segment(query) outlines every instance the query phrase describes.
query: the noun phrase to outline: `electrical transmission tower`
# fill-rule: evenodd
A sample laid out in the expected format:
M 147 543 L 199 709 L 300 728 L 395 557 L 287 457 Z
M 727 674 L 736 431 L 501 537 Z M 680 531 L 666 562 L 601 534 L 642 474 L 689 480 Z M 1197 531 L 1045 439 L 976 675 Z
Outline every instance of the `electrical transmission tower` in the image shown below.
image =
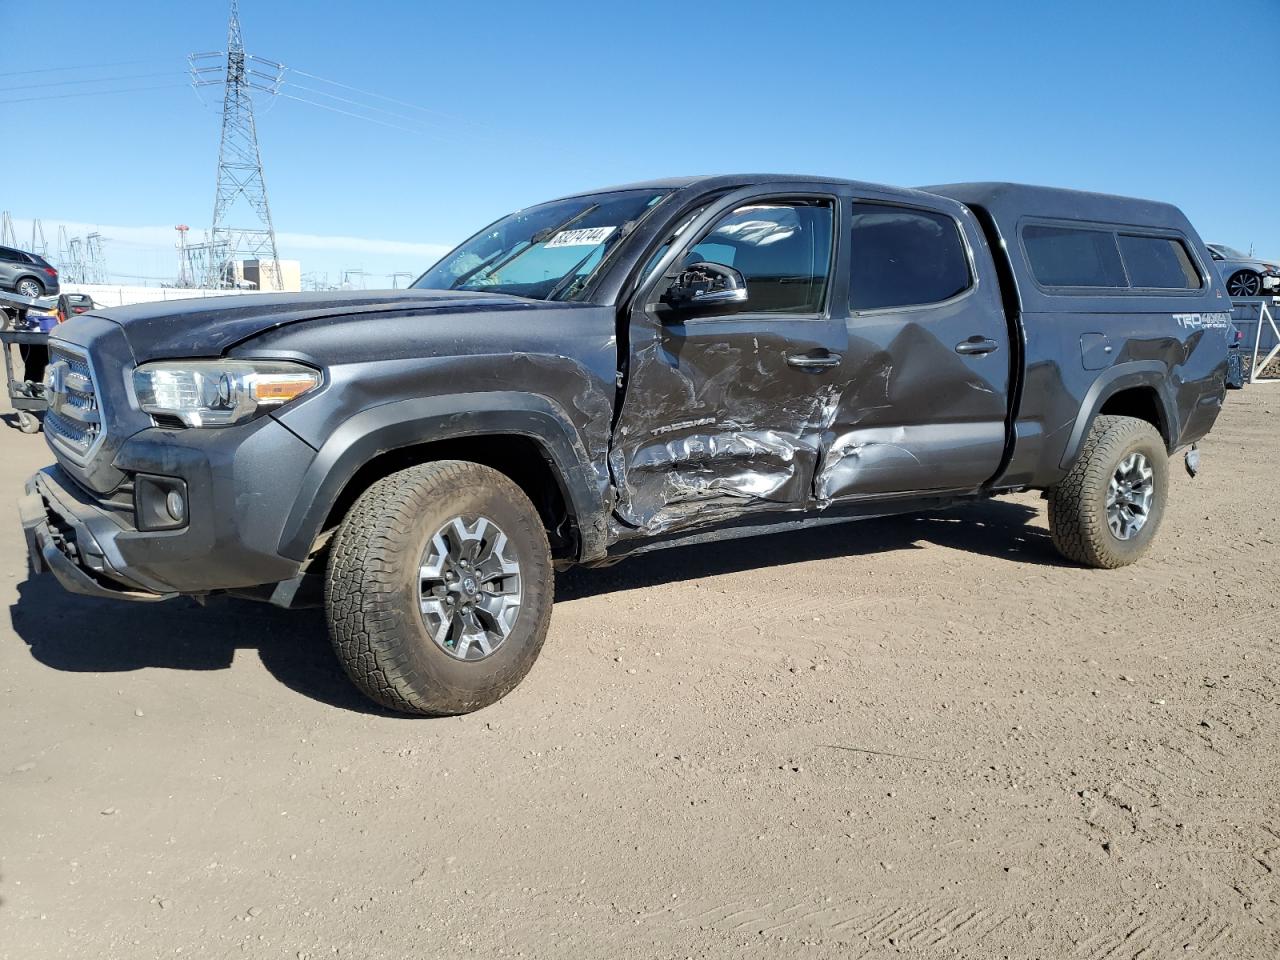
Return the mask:
M 32 224 L 32 237 L 31 241 L 30 252 L 37 254 L 43 258 L 47 258 L 48 252 L 48 246 L 41 220 L 37 219 L 33 219 Z
M 267 196 L 253 110 L 252 90 L 275 94 L 283 77 L 283 65 L 245 54 L 238 12 L 239 0 L 231 0 L 225 67 L 209 62 L 223 54 L 194 54 L 190 56 L 192 83 L 196 86 L 224 85 L 222 127 L 215 201 L 204 286 L 218 288 L 235 285 L 235 261 L 250 259 L 260 261 L 259 276 L 266 280 L 265 261 L 269 261 L 272 288 L 281 289 L 278 250 Z
M 75 283 L 87 283 L 82 237 L 71 237 L 67 242 L 67 252 L 64 258 L 63 268 L 64 272 L 63 278 L 66 282 Z
M 84 265 L 82 269 L 84 276 L 83 282 L 88 283 L 104 284 L 108 281 L 102 242 L 104 238 L 97 232 L 93 232 L 86 235 L 85 240 L 86 250 L 84 258 Z

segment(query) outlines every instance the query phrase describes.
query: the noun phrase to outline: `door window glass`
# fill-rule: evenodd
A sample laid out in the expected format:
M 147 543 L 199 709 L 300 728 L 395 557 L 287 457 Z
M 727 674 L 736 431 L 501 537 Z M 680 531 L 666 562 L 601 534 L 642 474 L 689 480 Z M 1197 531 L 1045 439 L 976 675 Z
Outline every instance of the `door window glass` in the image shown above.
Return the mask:
M 850 305 L 852 310 L 871 310 L 941 302 L 962 293 L 972 285 L 969 262 L 957 223 L 949 216 L 922 210 L 871 203 L 854 203 L 852 221 L 851 276 Z
M 732 267 L 741 273 L 746 281 L 748 297 L 735 312 L 812 314 L 821 312 L 824 305 L 830 269 L 833 221 L 831 205 L 826 203 L 770 202 L 740 207 L 724 217 L 685 257 L 686 267 L 701 262 L 712 262 Z

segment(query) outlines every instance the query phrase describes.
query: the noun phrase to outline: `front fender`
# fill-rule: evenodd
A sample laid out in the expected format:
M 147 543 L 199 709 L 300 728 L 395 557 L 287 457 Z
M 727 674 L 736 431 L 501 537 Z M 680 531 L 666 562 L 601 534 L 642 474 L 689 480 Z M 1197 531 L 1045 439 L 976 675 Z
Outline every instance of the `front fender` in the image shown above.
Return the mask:
M 422 443 L 488 434 L 515 434 L 536 441 L 554 463 L 565 501 L 577 520 L 582 543 L 580 560 L 604 556 L 607 477 L 595 464 L 567 416 L 550 400 L 539 395 L 502 391 L 404 399 L 368 408 L 348 418 L 325 440 L 301 482 L 294 507 L 284 527 L 280 543 L 280 554 L 298 560 L 305 560 L 343 489 L 361 467 L 380 454 Z
M 1098 376 L 1085 394 L 1059 465 L 1064 470 L 1069 469 L 1079 455 L 1090 427 L 1107 399 L 1123 390 L 1138 387 L 1152 387 L 1158 398 L 1162 421 L 1159 428 L 1167 449 L 1172 452 L 1178 418 L 1176 405 L 1170 391 L 1168 366 L 1159 360 L 1144 360 L 1119 363 L 1105 370 Z

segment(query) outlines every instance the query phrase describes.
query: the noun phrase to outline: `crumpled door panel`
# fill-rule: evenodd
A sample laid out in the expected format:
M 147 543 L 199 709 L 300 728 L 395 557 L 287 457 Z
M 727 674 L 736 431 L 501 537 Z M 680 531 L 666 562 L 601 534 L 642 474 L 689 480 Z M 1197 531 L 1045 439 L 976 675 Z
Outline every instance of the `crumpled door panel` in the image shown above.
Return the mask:
M 822 434 L 835 414 L 834 390 L 827 375 L 790 366 L 786 357 L 812 350 L 838 350 L 844 345 L 831 334 L 844 328 L 821 320 L 739 316 L 667 324 L 638 322 L 633 325 L 630 369 L 610 460 L 617 495 L 615 535 L 655 534 L 733 517 L 757 509 L 804 505 L 809 498 Z

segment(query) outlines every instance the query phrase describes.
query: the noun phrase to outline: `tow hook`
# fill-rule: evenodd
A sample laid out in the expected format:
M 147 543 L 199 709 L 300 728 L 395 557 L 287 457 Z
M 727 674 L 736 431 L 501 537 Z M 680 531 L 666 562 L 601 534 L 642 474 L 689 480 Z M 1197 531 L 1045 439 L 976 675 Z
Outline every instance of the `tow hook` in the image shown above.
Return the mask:
M 1193 444 L 1186 454 L 1184 462 L 1188 474 L 1193 478 L 1197 476 L 1200 465 L 1200 453 L 1198 449 L 1198 445 Z

